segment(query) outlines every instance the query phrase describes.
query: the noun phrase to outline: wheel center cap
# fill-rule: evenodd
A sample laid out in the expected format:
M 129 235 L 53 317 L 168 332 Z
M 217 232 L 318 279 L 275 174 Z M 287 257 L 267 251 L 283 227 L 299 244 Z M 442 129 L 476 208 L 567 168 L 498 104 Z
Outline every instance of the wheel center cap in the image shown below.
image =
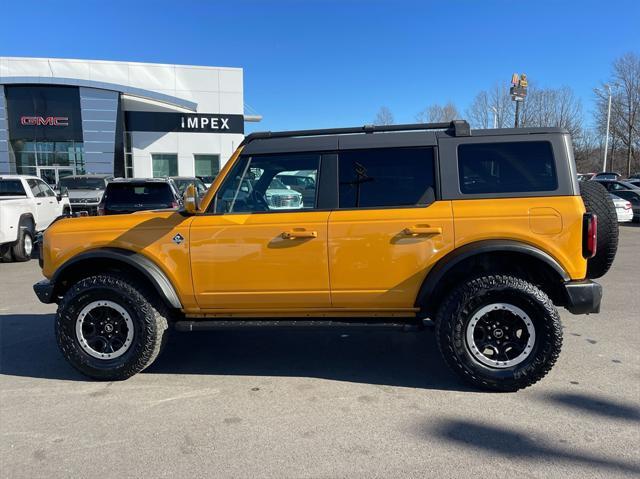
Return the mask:
M 498 339 L 502 338 L 504 334 L 503 330 L 501 329 L 495 329 L 493 332 L 493 336 Z
M 112 324 L 108 323 L 104 326 L 105 331 L 108 333 L 112 332 L 114 328 Z

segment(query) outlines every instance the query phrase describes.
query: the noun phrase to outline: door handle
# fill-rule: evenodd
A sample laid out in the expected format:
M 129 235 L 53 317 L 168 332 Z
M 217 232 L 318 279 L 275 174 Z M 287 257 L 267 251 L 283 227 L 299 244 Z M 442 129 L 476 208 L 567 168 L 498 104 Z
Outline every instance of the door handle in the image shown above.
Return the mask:
M 42 202 L 36 202 L 36 205 L 42 205 Z
M 281 234 L 282 239 L 294 239 L 313 238 L 317 238 L 317 231 L 298 230 L 293 230 L 291 231 L 286 231 Z
M 403 230 L 403 234 L 411 236 L 422 235 L 435 235 L 442 234 L 442 227 L 428 227 L 414 226 L 412 227 L 408 227 Z

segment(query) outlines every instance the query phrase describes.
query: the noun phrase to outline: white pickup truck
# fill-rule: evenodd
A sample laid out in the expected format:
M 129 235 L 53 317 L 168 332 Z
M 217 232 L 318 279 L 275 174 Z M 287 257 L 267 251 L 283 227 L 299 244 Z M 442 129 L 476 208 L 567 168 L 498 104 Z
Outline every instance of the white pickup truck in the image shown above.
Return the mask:
M 68 197 L 56 194 L 45 182 L 36 176 L 16 175 L 0 175 L 0 258 L 5 261 L 26 261 L 31 258 L 33 251 L 35 238 L 37 233 L 45 230 L 58 216 L 72 213 Z

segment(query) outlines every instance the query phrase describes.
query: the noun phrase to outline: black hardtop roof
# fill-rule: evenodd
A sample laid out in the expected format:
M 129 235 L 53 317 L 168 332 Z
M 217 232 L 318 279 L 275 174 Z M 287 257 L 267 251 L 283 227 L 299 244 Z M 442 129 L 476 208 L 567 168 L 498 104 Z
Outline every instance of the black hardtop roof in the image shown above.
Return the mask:
M 471 130 L 468 123 L 463 120 L 455 120 L 451 122 L 439 123 L 426 123 L 391 125 L 368 125 L 356 127 L 270 132 L 257 132 L 249 134 L 242 143 L 244 154 L 264 154 L 291 151 L 312 151 L 344 149 L 397 147 L 410 146 L 425 146 L 436 145 L 439 137 L 457 138 L 545 134 L 569 134 L 566 129 L 557 127 L 484 129 Z

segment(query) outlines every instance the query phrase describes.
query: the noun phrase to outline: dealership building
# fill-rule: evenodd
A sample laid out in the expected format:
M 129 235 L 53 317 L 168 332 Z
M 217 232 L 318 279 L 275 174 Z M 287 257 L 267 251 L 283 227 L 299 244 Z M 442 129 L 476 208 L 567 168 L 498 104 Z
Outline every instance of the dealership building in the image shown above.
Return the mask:
M 73 174 L 111 174 L 117 177 L 187 176 L 214 176 L 244 138 L 244 121 L 243 70 L 238 68 L 61 59 L 0 57 L 0 174 L 30 174 L 39 176 L 54 185 L 61 177 Z

